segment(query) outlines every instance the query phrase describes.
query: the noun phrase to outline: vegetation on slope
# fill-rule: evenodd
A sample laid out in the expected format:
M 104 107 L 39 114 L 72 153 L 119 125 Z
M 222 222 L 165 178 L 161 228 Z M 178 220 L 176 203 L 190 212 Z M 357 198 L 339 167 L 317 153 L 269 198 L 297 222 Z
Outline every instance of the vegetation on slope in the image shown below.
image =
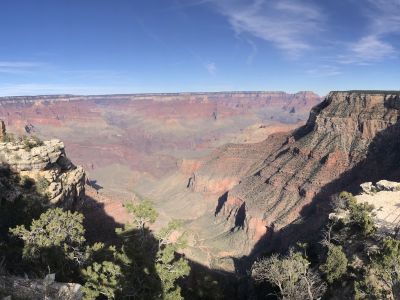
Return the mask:
M 344 192 L 338 197 L 337 206 L 323 233 L 323 237 L 318 246 L 308 247 L 311 252 L 318 253 L 313 257 L 309 257 L 304 253 L 291 249 L 287 256 L 272 255 L 255 262 L 252 269 L 252 277 L 257 283 L 269 283 L 273 288 L 264 288 L 262 293 L 268 297 L 272 295 L 281 299 L 320 299 L 321 295 L 323 299 L 400 299 L 400 242 L 395 233 L 389 235 L 377 232 L 372 213 L 373 207 L 365 203 L 357 203 L 356 198 L 350 193 Z
M 148 201 L 126 207 L 132 215 L 132 222 L 118 230 L 118 240 L 115 245 L 100 243 L 89 244 L 86 240 L 82 214 L 49 206 L 45 197 L 40 195 L 32 186 L 23 184 L 22 189 L 30 189 L 13 201 L 9 201 L 3 197 L 0 203 L 0 250 L 1 272 L 6 275 L 26 275 L 30 278 L 43 278 L 53 273 L 57 282 L 74 282 L 83 284 L 84 299 L 182 299 L 180 288 L 177 281 L 190 273 L 189 263 L 177 254 L 177 250 L 185 246 L 184 234 L 174 238 L 180 226 L 179 221 L 173 221 L 154 236 L 147 226 L 156 220 L 157 213 Z M 6 190 L 6 185 L 18 185 L 22 180 L 10 172 L 7 176 L 1 175 L 2 186 Z

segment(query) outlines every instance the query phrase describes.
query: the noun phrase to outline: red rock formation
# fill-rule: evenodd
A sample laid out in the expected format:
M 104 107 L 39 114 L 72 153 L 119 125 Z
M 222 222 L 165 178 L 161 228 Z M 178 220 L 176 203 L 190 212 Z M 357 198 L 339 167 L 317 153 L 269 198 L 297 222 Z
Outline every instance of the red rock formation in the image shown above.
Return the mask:
M 253 132 L 253 127 L 246 131 L 252 125 L 261 123 L 267 125 L 266 134 L 284 129 L 292 129 L 300 122 L 305 121 L 308 110 L 320 101 L 320 97 L 312 93 L 287 94 L 280 92 L 229 92 L 223 93 L 142 94 L 132 95 L 72 96 L 72 95 L 0 98 L 0 115 L 12 131 L 26 134 L 33 127 L 35 134 L 42 138 L 50 138 L 57 137 L 63 140 L 72 160 L 82 165 L 95 177 L 100 176 L 103 168 L 123 169 L 124 176 L 131 178 L 128 185 L 115 186 L 114 173 L 110 175 L 103 184 L 118 190 L 130 191 L 134 182 L 141 178 L 157 180 L 178 169 L 182 158 L 190 158 L 209 153 L 213 149 L 230 141 L 240 133 L 244 139 Z M 294 106 L 296 114 L 288 113 Z M 189 168 L 184 161 L 181 168 Z
M 218 233 L 225 238 L 231 234 L 232 238 L 241 231 L 240 242 L 236 241 L 237 250 L 234 255 L 231 250 L 228 255 L 239 256 L 250 253 L 260 238 L 283 229 L 306 218 L 312 213 L 307 208 L 312 202 L 318 206 L 318 200 L 322 204 L 336 187 L 332 187 L 332 183 L 336 181 L 340 184 L 349 184 L 354 180 L 367 176 L 366 171 L 354 172 L 363 163 L 374 149 L 377 139 L 396 124 L 400 116 L 400 93 L 368 92 L 332 92 L 323 102 L 312 109 L 309 119 L 306 125 L 290 134 L 272 135 L 264 142 L 253 145 L 227 145 L 214 152 L 194 174 L 196 181 L 194 191 L 200 192 L 227 193 L 220 205 L 216 219 L 225 224 Z M 348 176 L 345 183 L 339 180 L 344 175 Z M 319 226 L 319 221 L 308 226 Z M 226 243 L 227 249 L 232 248 L 232 244 Z M 376 166 L 376 170 L 384 166 Z

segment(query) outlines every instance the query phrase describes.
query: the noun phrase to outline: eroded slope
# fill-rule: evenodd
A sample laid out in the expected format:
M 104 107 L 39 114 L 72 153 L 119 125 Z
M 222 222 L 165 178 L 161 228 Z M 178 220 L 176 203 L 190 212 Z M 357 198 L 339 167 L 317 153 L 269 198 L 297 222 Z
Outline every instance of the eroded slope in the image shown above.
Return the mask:
M 329 206 L 329 195 L 363 180 L 381 176 L 388 177 L 390 172 L 398 170 L 398 148 L 400 93 L 394 92 L 332 92 L 321 104 L 314 107 L 306 125 L 287 135 L 282 134 L 269 137 L 266 141 L 258 144 L 238 145 L 227 145 L 190 169 L 188 164 L 185 169 L 192 172 L 186 183 L 186 191 L 181 193 L 171 188 L 167 195 L 174 195 L 175 199 L 182 199 L 176 213 L 167 210 L 173 217 L 193 215 L 191 207 L 195 208 L 197 212 L 196 217 L 187 221 L 187 226 L 193 233 L 193 248 L 187 253 L 196 259 L 206 261 L 212 266 L 228 268 L 230 258 L 248 255 L 264 241 L 277 242 L 281 232 L 286 232 L 285 239 L 294 239 L 302 233 L 299 224 L 308 230 L 316 229 L 322 224 Z M 198 202 L 201 198 L 206 204 L 200 214 Z M 311 217 L 312 221 L 306 221 Z

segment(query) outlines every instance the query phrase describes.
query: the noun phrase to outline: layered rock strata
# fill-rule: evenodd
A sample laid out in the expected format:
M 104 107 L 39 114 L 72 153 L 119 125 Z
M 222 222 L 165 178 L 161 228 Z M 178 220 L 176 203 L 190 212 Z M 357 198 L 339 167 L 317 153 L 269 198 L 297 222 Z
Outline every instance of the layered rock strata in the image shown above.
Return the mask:
M 398 169 L 399 144 L 397 136 L 400 132 L 398 122 L 400 114 L 400 92 L 331 92 L 324 101 L 313 108 L 306 125 L 291 133 L 274 135 L 262 143 L 245 145 L 227 145 L 202 162 L 201 166 L 193 172 L 187 188 L 196 193 L 213 193 L 217 195 L 215 217 L 218 225 L 219 235 L 214 232 L 209 244 L 216 244 L 216 238 L 225 243 L 218 243 L 219 250 L 215 256 L 238 257 L 248 255 L 264 240 L 273 241 L 283 231 L 291 234 L 285 237 L 294 241 L 297 236 L 321 225 L 329 210 L 329 196 L 355 183 L 359 183 L 381 175 L 388 176 Z
M 23 184 L 29 184 L 29 181 L 36 185 L 38 192 L 48 197 L 51 203 L 59 205 L 68 208 L 75 207 L 84 200 L 85 177 L 85 173 L 82 167 L 73 165 L 67 157 L 65 153 L 64 144 L 60 141 L 55 139 L 43 142 L 27 137 L 24 139 L 4 139 L 0 144 L 0 160 L 3 166 L 9 168 L 20 175 Z

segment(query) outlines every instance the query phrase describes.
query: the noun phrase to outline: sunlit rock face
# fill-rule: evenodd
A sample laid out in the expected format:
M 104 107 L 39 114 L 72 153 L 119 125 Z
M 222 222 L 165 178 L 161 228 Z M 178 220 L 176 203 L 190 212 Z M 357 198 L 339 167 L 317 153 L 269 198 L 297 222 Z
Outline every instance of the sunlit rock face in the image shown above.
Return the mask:
M 289 230 L 297 224 L 303 224 L 307 230 L 317 229 L 323 222 L 329 208 L 329 196 L 352 184 L 371 177 L 397 168 L 400 150 L 397 136 L 400 132 L 397 121 L 400 115 L 400 93 L 393 92 L 332 92 L 319 104 L 312 109 L 306 125 L 290 133 L 270 135 L 265 141 L 254 144 L 227 144 L 196 164 L 192 162 L 193 168 L 186 187 L 190 192 L 186 198 L 191 199 L 200 194 L 211 204 L 214 198 L 214 210 L 209 211 L 208 219 L 214 226 L 205 226 L 207 212 L 190 222 L 187 227 L 197 231 L 205 252 L 213 254 L 208 261 L 211 265 L 229 268 L 228 259 L 250 254 L 262 239 L 267 239 L 264 244 L 268 245 L 268 239 L 275 242 L 280 232 L 288 232 L 284 238 L 286 242 L 301 234 L 300 230 Z M 189 254 L 203 261 L 205 255 L 193 249 Z M 313 215 L 312 222 L 306 222 Z
M 68 208 L 74 208 L 80 205 L 84 199 L 85 195 L 85 173 L 82 167 L 73 165 L 66 156 L 63 142 L 59 140 L 55 139 L 47 141 L 40 141 L 27 137 L 23 139 L 13 137 L 6 141 L 0 143 L 0 156 L 1 166 L 9 168 L 20 176 L 22 181 L 30 180 L 41 188 L 37 191 L 49 199 L 51 203 Z

